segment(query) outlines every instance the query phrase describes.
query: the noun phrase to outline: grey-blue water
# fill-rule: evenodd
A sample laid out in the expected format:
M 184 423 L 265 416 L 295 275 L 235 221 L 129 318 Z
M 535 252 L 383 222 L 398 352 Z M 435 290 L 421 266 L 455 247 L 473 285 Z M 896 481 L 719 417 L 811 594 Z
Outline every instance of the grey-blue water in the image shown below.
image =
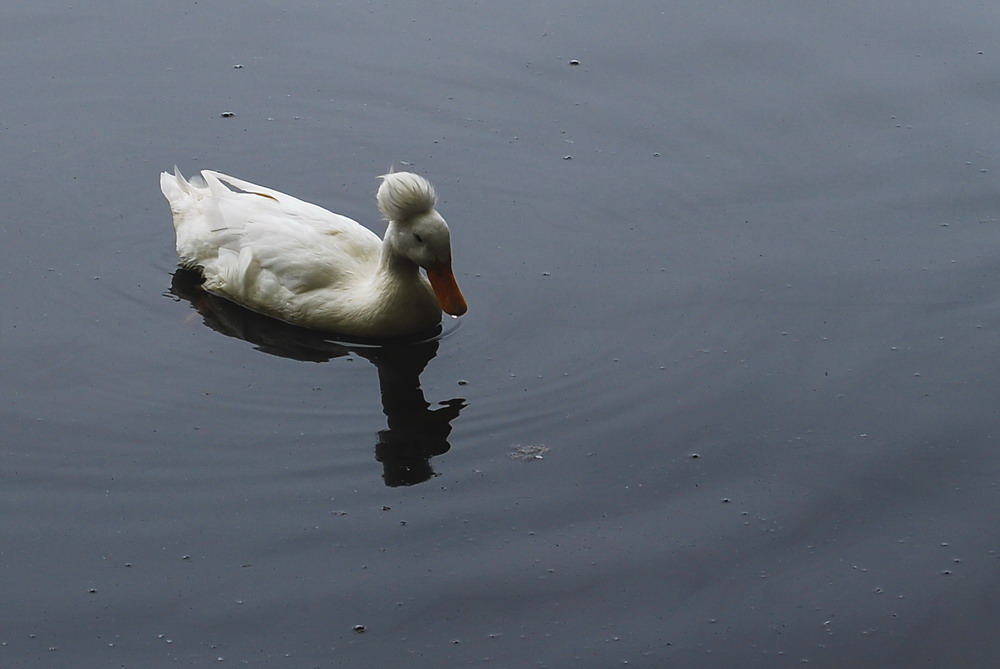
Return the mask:
M 793 667 L 993 667 L 1000 661 L 1000 358 L 1000 7 L 975 2 L 530 3 L 259 2 L 73 3 L 40 0 L 0 10 L 0 369 L 0 586 L 0 667 Z M 374 203 L 376 177 L 395 164 L 431 178 L 452 231 L 456 271 L 471 308 L 459 327 L 436 343 L 399 350 L 346 349 L 207 298 L 177 267 L 169 215 L 156 175 L 176 164 L 186 173 L 212 168 L 301 197 L 383 230 Z

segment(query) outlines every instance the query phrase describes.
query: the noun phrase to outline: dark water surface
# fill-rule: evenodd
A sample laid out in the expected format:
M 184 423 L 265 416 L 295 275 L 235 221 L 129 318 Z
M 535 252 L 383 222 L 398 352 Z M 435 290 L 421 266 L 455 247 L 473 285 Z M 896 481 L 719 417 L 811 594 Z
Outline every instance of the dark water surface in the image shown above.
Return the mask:
M 991 667 L 1000 661 L 1000 236 L 997 164 L 1000 159 L 1000 5 L 968 2 L 547 3 L 38 2 L 0 11 L 0 223 L 2 368 L 0 474 L 0 667 L 612 667 Z M 461 326 L 441 340 L 402 351 L 341 347 L 205 298 L 177 269 L 168 211 L 156 175 L 177 163 L 186 173 L 209 167 L 291 193 L 382 229 L 374 205 L 375 177 L 394 163 L 430 176 L 452 228 L 457 272 L 471 307 Z

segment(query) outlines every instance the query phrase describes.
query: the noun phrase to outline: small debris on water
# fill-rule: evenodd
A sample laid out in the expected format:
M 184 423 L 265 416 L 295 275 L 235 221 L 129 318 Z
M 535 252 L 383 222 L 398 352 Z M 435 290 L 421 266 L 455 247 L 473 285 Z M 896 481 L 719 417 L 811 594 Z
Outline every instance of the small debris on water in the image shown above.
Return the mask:
M 572 66 L 578 66 L 580 63 L 580 61 L 576 59 L 571 59 L 568 63 Z
M 244 66 L 241 64 L 237 64 L 233 66 L 233 69 L 243 69 Z
M 220 116 L 223 118 L 231 118 L 235 116 L 235 113 L 230 111 L 223 111 Z
M 354 632 L 359 633 L 363 633 L 366 631 L 366 627 L 364 625 L 358 624 L 353 627 Z
M 526 461 L 543 459 L 545 453 L 550 449 L 546 446 L 542 445 L 524 445 L 519 444 L 514 445 L 509 455 L 513 459 Z
M 572 156 L 570 155 L 565 155 L 563 158 L 563 160 L 572 160 Z

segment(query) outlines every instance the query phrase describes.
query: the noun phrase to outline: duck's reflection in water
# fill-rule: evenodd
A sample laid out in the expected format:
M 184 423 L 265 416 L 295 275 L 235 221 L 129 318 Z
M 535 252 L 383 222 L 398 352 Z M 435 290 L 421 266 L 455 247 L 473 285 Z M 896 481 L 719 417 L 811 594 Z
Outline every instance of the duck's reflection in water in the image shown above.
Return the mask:
M 178 268 L 173 277 L 168 295 L 190 302 L 203 318 L 206 325 L 222 334 L 251 342 L 259 350 L 273 355 L 305 361 L 324 362 L 340 356 L 355 355 L 367 359 L 377 368 L 383 409 L 387 419 L 387 428 L 379 431 L 375 451 L 376 460 L 382 464 L 384 481 L 387 486 L 406 486 L 423 482 L 435 476 L 429 460 L 448 451 L 451 423 L 466 405 L 464 399 L 452 399 L 443 403 L 440 408 L 432 410 L 421 391 L 419 376 L 438 350 L 437 333 L 429 333 L 419 340 L 396 342 L 390 345 L 375 345 L 371 342 L 352 343 L 331 339 L 317 332 L 295 326 L 258 314 L 204 291 L 200 274 Z

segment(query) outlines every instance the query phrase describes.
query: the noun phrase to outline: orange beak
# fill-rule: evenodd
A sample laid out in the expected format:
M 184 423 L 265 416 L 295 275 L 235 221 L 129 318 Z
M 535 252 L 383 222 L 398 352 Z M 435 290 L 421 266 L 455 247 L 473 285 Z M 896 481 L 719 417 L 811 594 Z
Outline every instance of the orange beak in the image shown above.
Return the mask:
M 426 269 L 428 277 L 436 297 L 442 310 L 446 313 L 453 316 L 460 316 L 467 312 L 467 304 L 451 268 L 450 260 L 445 261 L 438 261 Z

